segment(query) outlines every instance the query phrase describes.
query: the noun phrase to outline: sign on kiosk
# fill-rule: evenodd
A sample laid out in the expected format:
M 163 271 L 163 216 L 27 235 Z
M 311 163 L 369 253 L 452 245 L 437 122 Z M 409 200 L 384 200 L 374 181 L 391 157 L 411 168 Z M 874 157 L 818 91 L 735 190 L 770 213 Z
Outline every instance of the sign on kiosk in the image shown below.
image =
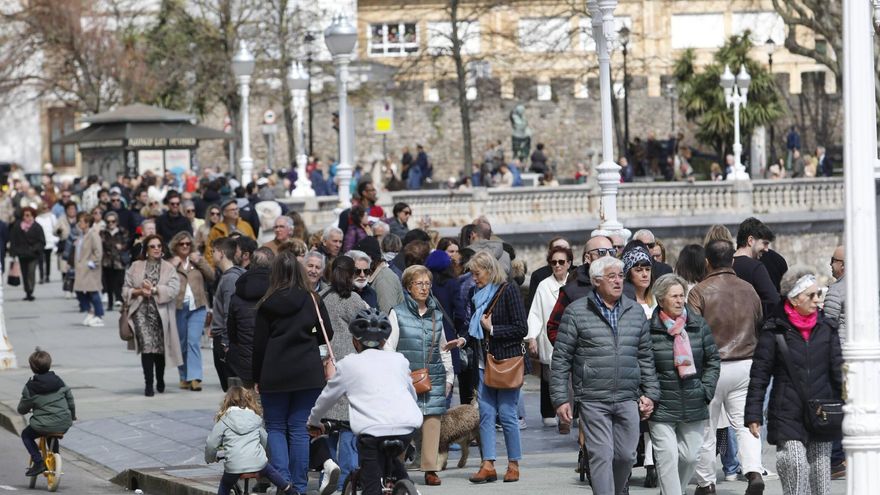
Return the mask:
M 385 134 L 393 132 L 393 104 L 391 100 L 383 100 L 374 103 L 373 107 L 374 121 L 374 132 L 380 134 Z

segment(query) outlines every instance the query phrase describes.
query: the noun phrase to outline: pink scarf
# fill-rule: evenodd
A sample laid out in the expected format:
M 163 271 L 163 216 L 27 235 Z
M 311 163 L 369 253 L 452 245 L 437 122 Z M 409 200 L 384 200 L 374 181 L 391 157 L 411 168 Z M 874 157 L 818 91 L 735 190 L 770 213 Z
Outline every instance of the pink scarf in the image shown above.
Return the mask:
M 784 310 L 789 320 L 792 324 L 800 333 L 805 341 L 809 341 L 812 330 L 816 325 L 818 317 L 818 311 L 815 311 L 807 316 L 799 314 L 787 299 L 784 304 Z
M 24 220 L 22 220 L 20 225 L 22 230 L 26 232 L 32 227 L 34 223 L 34 219 L 32 218 L 30 222 L 28 222 Z
M 687 332 L 684 330 L 687 318 L 686 309 L 683 309 L 682 314 L 674 319 L 661 310 L 659 316 L 666 329 L 668 334 L 674 337 L 673 346 L 673 351 L 674 365 L 678 372 L 680 378 L 684 379 L 696 375 L 697 371 L 694 364 L 694 360 L 692 350 Z

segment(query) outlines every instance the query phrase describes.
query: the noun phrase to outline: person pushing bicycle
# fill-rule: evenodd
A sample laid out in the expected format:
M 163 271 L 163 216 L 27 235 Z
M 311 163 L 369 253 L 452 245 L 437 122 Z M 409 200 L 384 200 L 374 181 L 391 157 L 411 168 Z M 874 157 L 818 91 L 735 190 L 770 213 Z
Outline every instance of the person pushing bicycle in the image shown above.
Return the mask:
M 385 440 L 401 440 L 405 445 L 409 443 L 415 431 L 422 423 L 422 414 L 417 404 L 408 361 L 399 353 L 381 350 L 391 332 L 391 327 L 386 314 L 372 308 L 361 310 L 350 324 L 349 329 L 357 354 L 351 354 L 336 363 L 336 372 L 326 385 L 312 410 L 308 420 L 309 433 L 314 437 L 325 433 L 321 420 L 334 403 L 346 394 L 350 404 L 350 427 L 358 437 L 358 446 L 360 465 L 360 478 L 364 495 L 377 495 L 382 493 L 381 479 L 386 460 L 380 447 Z M 396 457 L 393 461 L 393 475 L 399 480 L 408 479 L 404 465 Z

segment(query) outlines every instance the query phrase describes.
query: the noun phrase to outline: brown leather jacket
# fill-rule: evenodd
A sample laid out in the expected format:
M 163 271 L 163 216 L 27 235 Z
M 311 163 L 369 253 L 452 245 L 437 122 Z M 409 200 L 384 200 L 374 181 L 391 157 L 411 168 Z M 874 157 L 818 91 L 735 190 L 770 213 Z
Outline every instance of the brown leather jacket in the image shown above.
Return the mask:
M 711 273 L 691 290 L 688 296 L 688 304 L 705 319 L 711 329 L 722 361 L 730 361 L 751 359 L 757 343 L 757 336 L 763 320 L 761 301 L 752 285 L 738 278 L 732 268 L 722 268 Z

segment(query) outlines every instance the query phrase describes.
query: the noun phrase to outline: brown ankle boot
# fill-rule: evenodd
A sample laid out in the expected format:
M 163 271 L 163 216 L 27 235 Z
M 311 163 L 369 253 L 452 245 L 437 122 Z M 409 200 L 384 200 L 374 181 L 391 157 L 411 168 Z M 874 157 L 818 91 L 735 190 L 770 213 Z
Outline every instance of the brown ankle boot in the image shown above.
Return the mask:
M 515 482 L 519 481 L 519 468 L 518 461 L 509 461 L 508 467 L 503 480 L 505 482 Z
M 493 461 L 484 461 L 481 466 L 479 471 L 469 479 L 471 483 L 480 484 L 497 481 L 497 475 Z

